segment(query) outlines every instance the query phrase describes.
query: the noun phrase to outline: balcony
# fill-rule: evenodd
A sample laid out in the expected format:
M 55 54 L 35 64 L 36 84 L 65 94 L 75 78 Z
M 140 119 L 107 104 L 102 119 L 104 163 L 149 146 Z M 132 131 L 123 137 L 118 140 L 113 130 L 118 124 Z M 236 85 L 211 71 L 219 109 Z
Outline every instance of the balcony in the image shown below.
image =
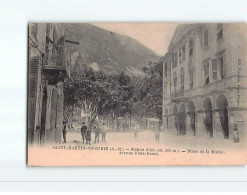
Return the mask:
M 54 46 L 53 44 L 47 43 L 45 47 L 46 49 L 46 53 L 44 57 L 44 61 L 42 69 L 45 76 L 48 81 L 49 84 L 53 85 L 59 82 L 65 80 L 63 79 L 70 76 L 70 64 L 67 59 L 67 50 L 64 46 L 64 42 L 63 42 L 58 45 Z
M 184 95 L 184 90 L 180 89 L 181 90 L 176 90 L 176 91 L 171 93 L 171 97 L 172 101 L 173 102 L 177 103 L 183 101 L 183 102 L 187 100 L 186 96 L 185 98 Z

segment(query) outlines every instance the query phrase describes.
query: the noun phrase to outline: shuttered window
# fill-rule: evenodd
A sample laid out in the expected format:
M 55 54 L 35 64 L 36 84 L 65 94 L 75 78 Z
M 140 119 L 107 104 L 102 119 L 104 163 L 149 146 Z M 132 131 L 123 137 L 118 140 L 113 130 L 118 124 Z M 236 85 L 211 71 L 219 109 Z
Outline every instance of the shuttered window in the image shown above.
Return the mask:
M 36 82 L 36 79 L 35 78 L 31 78 L 30 80 L 29 78 L 28 85 L 28 97 L 35 97 Z
M 40 60 L 39 56 L 33 56 L 35 57 L 31 57 L 29 67 L 29 72 L 28 89 L 28 97 L 35 97 L 36 89 L 36 84 L 38 69 Z
M 212 68 L 213 80 L 217 80 L 217 60 L 212 60 Z

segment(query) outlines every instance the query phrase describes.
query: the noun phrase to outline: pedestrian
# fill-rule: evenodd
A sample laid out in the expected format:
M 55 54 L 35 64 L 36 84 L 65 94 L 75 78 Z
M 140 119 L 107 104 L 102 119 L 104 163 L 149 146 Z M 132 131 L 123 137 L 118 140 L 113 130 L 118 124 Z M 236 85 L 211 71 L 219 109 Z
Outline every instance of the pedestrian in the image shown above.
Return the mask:
M 155 132 L 155 142 L 158 143 L 159 143 L 160 133 L 159 129 L 156 129 Z
M 234 125 L 233 135 L 233 139 L 234 143 L 240 142 L 239 141 L 239 133 L 238 128 L 236 122 Z
M 87 125 L 86 127 L 85 122 L 82 123 L 81 131 L 82 139 L 84 145 L 84 141 L 86 136 L 87 130 Z
M 107 126 L 106 128 L 104 121 L 102 124 L 101 130 L 102 138 L 102 142 L 105 142 L 106 134 L 107 128 L 106 130 Z
M 85 139 L 86 137 L 86 146 L 87 144 L 92 145 L 90 144 L 91 138 L 91 129 L 87 129 Z
M 134 135 L 135 141 L 138 141 L 139 125 L 137 122 L 134 126 Z
M 66 130 L 67 126 L 67 124 L 64 120 L 63 122 L 63 127 L 62 131 L 63 135 L 64 143 L 66 143 L 66 139 L 67 129 Z
M 101 130 L 101 129 L 99 125 L 94 125 L 94 129 L 95 137 L 94 143 L 99 143 L 99 138 Z

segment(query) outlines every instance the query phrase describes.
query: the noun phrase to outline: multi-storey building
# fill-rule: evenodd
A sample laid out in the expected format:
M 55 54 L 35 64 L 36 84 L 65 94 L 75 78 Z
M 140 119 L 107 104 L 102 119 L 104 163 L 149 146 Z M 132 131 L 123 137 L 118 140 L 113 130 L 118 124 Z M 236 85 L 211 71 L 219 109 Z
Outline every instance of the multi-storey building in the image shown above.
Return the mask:
M 217 24 L 184 24 L 178 26 L 170 43 L 168 51 L 162 59 L 163 63 L 163 123 L 164 129 L 182 135 L 199 136 L 206 137 L 232 139 L 233 136 L 234 126 L 238 129 L 240 141 L 245 138 L 246 130 L 247 111 L 246 90 L 247 77 L 246 68 L 246 24 L 233 24 L 219 23 Z
M 61 141 L 63 122 L 63 82 L 65 77 L 69 76 L 70 68 L 69 58 L 69 53 L 66 51 L 64 35 L 64 28 L 63 24 L 36 24 L 29 24 L 29 45 L 28 49 L 29 53 L 28 84 L 28 144 L 34 144 L 43 145 L 46 143 L 57 143 Z

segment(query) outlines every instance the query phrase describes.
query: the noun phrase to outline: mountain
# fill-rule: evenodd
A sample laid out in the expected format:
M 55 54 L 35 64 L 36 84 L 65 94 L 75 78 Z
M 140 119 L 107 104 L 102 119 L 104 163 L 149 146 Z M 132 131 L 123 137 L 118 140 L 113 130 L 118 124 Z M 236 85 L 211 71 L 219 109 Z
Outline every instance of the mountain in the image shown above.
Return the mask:
M 149 64 L 150 61 L 155 62 L 159 60 L 160 56 L 158 56 L 152 51 L 146 47 L 136 40 L 127 36 L 108 31 L 92 25 L 85 23 L 79 24 L 71 23 L 69 24 L 65 24 L 66 29 L 65 34 L 65 38 L 71 40 L 75 41 L 79 41 L 79 45 L 71 46 L 73 52 L 72 59 L 72 65 L 77 66 L 90 66 L 96 70 L 101 70 L 105 72 L 119 72 L 123 71 L 131 75 L 141 75 L 143 67 Z

